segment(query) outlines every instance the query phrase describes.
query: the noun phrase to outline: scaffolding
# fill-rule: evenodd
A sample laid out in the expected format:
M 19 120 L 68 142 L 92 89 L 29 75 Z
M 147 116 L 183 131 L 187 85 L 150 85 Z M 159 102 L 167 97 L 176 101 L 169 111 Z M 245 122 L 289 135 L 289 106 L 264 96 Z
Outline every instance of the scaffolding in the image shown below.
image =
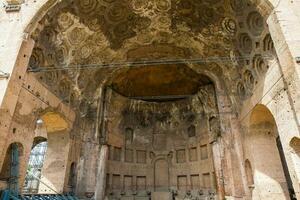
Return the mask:
M 47 142 L 42 142 L 38 144 L 31 150 L 31 152 L 26 175 L 23 189 L 23 193 L 26 194 L 36 194 L 38 193 L 39 183 L 40 185 L 41 172 L 44 162 L 48 144 Z
M 44 161 L 47 148 L 47 142 L 41 142 L 34 147 L 31 152 L 26 176 L 25 181 L 25 185 L 23 190 L 23 194 L 19 194 L 19 148 L 17 144 L 12 144 L 10 154 L 11 158 L 10 167 L 10 175 L 8 184 L 8 188 L 4 190 L 0 190 L 0 200 L 60 200 L 78 200 L 78 198 L 71 194 L 58 194 L 55 190 L 45 183 L 40 179 L 41 175 L 41 170 L 43 166 Z M 55 192 L 54 194 L 38 194 L 38 188 L 40 183 L 44 185 Z

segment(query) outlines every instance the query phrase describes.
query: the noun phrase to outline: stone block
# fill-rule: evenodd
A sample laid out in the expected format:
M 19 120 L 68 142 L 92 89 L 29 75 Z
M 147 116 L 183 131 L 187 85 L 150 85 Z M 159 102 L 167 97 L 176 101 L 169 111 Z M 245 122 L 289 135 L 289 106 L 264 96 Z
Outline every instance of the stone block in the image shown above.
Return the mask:
M 169 192 L 153 192 L 151 195 L 151 200 L 171 200 L 172 198 L 171 193 Z

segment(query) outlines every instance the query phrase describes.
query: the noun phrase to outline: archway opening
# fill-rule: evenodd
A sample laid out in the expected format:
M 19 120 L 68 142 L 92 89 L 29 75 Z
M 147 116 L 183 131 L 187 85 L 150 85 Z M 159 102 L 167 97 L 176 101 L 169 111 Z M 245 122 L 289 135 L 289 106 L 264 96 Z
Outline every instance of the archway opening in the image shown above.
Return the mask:
M 65 180 L 68 160 L 67 159 L 69 151 L 69 137 L 68 130 L 69 124 L 61 114 L 53 111 L 49 111 L 42 114 L 36 122 L 36 127 L 34 132 L 35 136 L 32 146 L 27 167 L 27 171 L 23 188 L 23 194 L 53 194 L 62 193 L 64 190 L 65 181 L 67 183 L 67 179 Z
M 252 198 L 269 199 L 289 199 L 294 194 L 290 184 L 290 180 L 286 166 L 285 159 L 283 155 L 281 144 L 278 134 L 275 120 L 271 112 L 263 105 L 257 105 L 253 110 L 250 117 L 250 124 L 249 131 L 246 136 L 246 154 L 249 159 L 245 166 L 247 175 L 250 174 L 249 166 L 251 166 L 253 173 L 253 185 L 251 186 L 252 192 Z
M 44 164 L 46 152 L 47 151 L 48 143 L 46 138 L 37 137 L 34 139 L 34 143 L 31 151 L 30 154 L 25 181 L 23 189 L 23 193 L 26 194 L 37 194 L 39 190 L 40 181 L 41 177 L 41 172 Z
M 124 194 L 124 189 L 141 188 L 145 190 L 154 186 L 153 176 L 147 177 L 145 171 L 139 171 L 142 164 L 147 165 L 160 154 L 166 157 L 167 162 L 185 166 L 188 170 L 192 162 L 202 162 L 204 171 L 194 170 L 192 174 L 179 170 L 174 173 L 175 177 L 170 184 L 176 190 L 185 192 L 185 188 L 214 190 L 214 184 L 212 154 L 210 146 L 221 134 L 219 114 L 216 108 L 214 89 L 205 89 L 198 93 L 199 86 L 212 86 L 211 82 L 204 78 L 189 72 L 193 69 L 206 71 L 218 77 L 220 84 L 229 85 L 239 81 L 238 92 L 243 96 L 251 91 L 256 81 L 253 69 L 240 70 L 240 66 L 252 68 L 250 56 L 253 56 L 255 50 L 262 46 L 261 39 L 264 35 L 264 25 L 262 16 L 256 12 L 252 13 L 253 6 L 243 1 L 218 1 L 209 2 L 193 0 L 165 1 L 136 1 L 126 2 L 93 0 L 84 2 L 78 0 L 53 6 L 52 12 L 40 21 L 41 28 L 32 35 L 37 41 L 30 60 L 30 69 L 37 72 L 36 77 L 61 99 L 75 108 L 79 115 L 93 117 L 96 113 L 92 105 L 98 94 L 99 85 L 112 77 L 116 77 L 110 86 L 121 95 L 113 94 L 113 98 L 108 98 L 103 101 L 111 101 L 107 107 L 107 114 L 114 120 L 118 114 L 121 125 L 112 120 L 104 125 L 108 135 L 108 142 L 111 146 L 113 158 L 109 163 L 108 182 L 116 196 Z M 105 63 L 122 62 L 125 73 L 116 74 L 116 69 L 105 67 Z M 149 61 L 152 66 L 133 68 L 130 62 Z M 179 65 L 154 65 L 160 58 L 163 64 L 168 61 L 182 63 Z M 239 66 L 232 70 L 228 70 L 228 65 L 220 62 L 229 60 L 231 66 Z M 214 58 L 204 65 L 202 58 Z M 122 99 L 125 106 L 116 103 L 115 99 Z M 128 171 L 129 166 L 136 167 L 136 172 Z M 258 70 L 264 71 L 260 61 Z M 199 108 L 192 107 L 199 102 Z M 116 166 L 124 166 L 120 171 Z M 198 64 L 191 65 L 196 59 Z M 230 86 L 229 91 L 236 90 Z M 143 131 L 149 135 L 143 135 Z
M 142 67 L 133 71 L 139 74 L 138 80 L 132 80 L 131 72 L 120 73 L 111 80 L 113 87 L 107 88 L 106 97 L 109 101 L 105 111 L 107 119 L 105 130 L 108 143 L 110 147 L 107 175 L 106 195 L 110 200 L 121 196 L 147 198 L 151 195 L 155 199 L 166 199 L 173 195 L 173 198 L 184 199 L 187 195 L 191 198 L 202 198 L 216 195 L 215 171 L 213 161 L 212 143 L 220 136 L 220 123 L 215 88 L 213 83 L 209 77 L 203 74 L 199 74 L 183 66 L 179 71 L 183 73 L 188 69 L 190 76 L 180 74 L 170 80 L 162 78 L 160 73 L 151 74 L 151 70 L 162 72 L 169 68 L 165 66 L 158 66 L 154 69 Z M 139 82 L 138 87 L 134 89 L 135 81 Z M 193 78 L 198 81 L 193 82 Z M 173 98 L 179 96 L 181 98 Z
M 10 144 L 6 152 L 4 162 L 2 168 L 1 167 L 0 178 L 1 187 L 2 189 L 6 189 L 8 188 L 10 190 L 11 194 L 15 195 L 15 196 L 19 194 L 19 185 L 20 187 L 19 180 L 20 160 L 22 159 L 23 155 L 23 145 L 20 143 L 14 143 Z

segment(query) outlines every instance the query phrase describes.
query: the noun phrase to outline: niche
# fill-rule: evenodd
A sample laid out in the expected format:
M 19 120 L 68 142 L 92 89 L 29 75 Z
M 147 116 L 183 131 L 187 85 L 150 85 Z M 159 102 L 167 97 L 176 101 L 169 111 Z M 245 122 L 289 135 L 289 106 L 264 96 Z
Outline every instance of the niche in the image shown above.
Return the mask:
M 247 182 L 249 187 L 255 184 L 254 183 L 253 177 L 251 164 L 249 160 L 247 159 L 245 162 L 245 169 L 247 178 Z
M 132 190 L 133 188 L 132 189 L 133 181 L 133 177 L 131 176 L 124 176 L 124 188 L 125 192 L 127 190 Z
M 68 185 L 73 189 L 75 187 L 76 181 L 76 164 L 77 163 L 73 162 L 70 167 L 69 177 L 68 181 Z
M 133 162 L 133 150 L 131 149 L 125 149 L 125 162 Z
M 197 147 L 193 147 L 189 149 L 189 158 L 191 162 L 199 160 L 196 158 L 198 157 L 197 154 Z
M 133 141 L 133 129 L 129 128 L 126 128 L 125 131 L 125 145 L 131 145 Z
M 198 174 L 194 174 L 196 175 L 191 175 L 191 186 L 193 190 L 196 190 L 200 188 L 200 178 Z
M 109 189 L 110 187 L 110 174 L 107 174 L 106 177 L 106 188 Z
M 178 176 L 177 178 L 177 182 L 178 190 L 185 191 L 187 190 L 187 176 L 185 175 L 181 175 L 183 176 Z
M 182 150 L 177 150 L 176 153 L 177 163 L 182 163 L 186 162 L 185 149 L 180 149 Z
M 114 146 L 113 156 L 113 160 L 116 161 L 121 161 L 121 150 L 122 152 L 121 148 L 115 147 Z
M 216 138 L 217 137 L 221 135 L 221 134 L 219 121 L 217 117 L 211 117 L 209 120 L 209 127 L 211 134 L 214 138 L 215 140 Z
M 195 127 L 196 126 L 192 125 L 190 127 L 189 125 L 188 132 L 188 136 L 191 137 L 195 137 L 196 136 Z
M 208 158 L 208 150 L 207 145 L 203 145 L 200 147 L 201 153 L 201 160 L 204 160 Z
M 145 164 L 146 162 L 147 156 L 146 151 L 141 150 L 137 150 L 136 152 L 137 156 L 137 163 L 140 163 Z
M 120 175 L 114 174 L 113 174 L 112 181 L 112 188 L 116 190 L 120 190 L 121 189 L 121 185 L 120 182 L 121 184 Z
M 137 176 L 136 183 L 137 181 L 136 186 L 137 184 L 137 190 L 146 190 L 146 176 Z
M 168 162 L 164 159 L 159 159 L 155 161 L 154 174 L 155 174 L 154 178 L 155 188 L 156 191 L 164 191 L 168 189 L 169 187 L 169 169 Z
M 203 176 L 203 187 L 207 189 L 209 189 L 211 186 L 210 174 L 208 173 L 204 173 Z

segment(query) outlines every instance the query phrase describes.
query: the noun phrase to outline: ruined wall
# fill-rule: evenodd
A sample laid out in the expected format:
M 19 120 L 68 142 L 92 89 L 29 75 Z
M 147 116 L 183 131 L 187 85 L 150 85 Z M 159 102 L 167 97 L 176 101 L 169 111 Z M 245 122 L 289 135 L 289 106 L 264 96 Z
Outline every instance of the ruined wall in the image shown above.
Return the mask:
M 76 115 L 69 107 L 59 101 L 57 97 L 50 93 L 33 77 L 29 75 L 22 78 L 17 82 L 15 87 L 20 87 L 20 91 L 16 98 L 16 104 L 6 99 L 3 106 L 5 108 L 1 110 L 0 120 L 2 123 L 0 124 L 1 134 L 0 164 L 0 168 L 7 167 L 3 165 L 9 165 L 9 163 L 4 163 L 4 159 L 7 153 L 10 144 L 17 142 L 21 144 L 23 148 L 23 151 L 20 158 L 20 180 L 19 178 L 20 189 L 22 189 L 26 172 L 31 149 L 33 145 L 34 139 L 37 135 L 35 135 L 36 121 L 45 114 L 49 112 L 56 113 L 64 117 L 68 124 L 67 127 L 62 128 L 66 131 L 69 131 Z M 53 124 L 47 124 L 50 129 L 57 127 L 54 119 Z M 69 139 L 69 137 L 66 133 L 65 137 Z M 65 169 L 65 166 L 59 169 Z M 22 83 L 26 81 L 26 84 Z
M 285 141 L 283 143 L 286 155 L 290 156 L 290 140 L 299 137 L 299 102 L 297 100 L 299 81 L 299 68 L 294 58 L 299 56 L 299 15 L 297 11 L 299 8 L 299 2 L 293 1 L 283 1 L 273 0 L 271 1 L 255 1 L 258 8 L 265 15 L 269 14 L 272 9 L 270 4 L 274 4 L 276 8 L 267 21 L 270 32 L 275 44 L 275 49 L 279 57 L 279 62 L 278 70 L 272 72 L 273 74 L 263 81 L 261 87 L 263 92 L 254 91 L 254 97 L 243 103 L 243 110 L 239 118 L 240 121 L 246 121 L 248 116 L 255 104 L 262 103 L 268 106 L 275 118 L 279 129 L 279 133 Z M 10 142 L 19 141 L 26 143 L 26 148 L 30 150 L 32 141 L 31 133 L 17 131 L 24 127 L 22 124 L 17 125 L 12 123 L 12 118 L 18 98 L 25 100 L 23 95 L 19 96 L 19 90 L 15 90 L 23 83 L 24 70 L 20 73 L 19 69 L 25 69 L 28 65 L 23 62 L 19 63 L 16 61 L 28 59 L 31 51 L 25 51 L 24 55 L 22 51 L 18 54 L 21 44 L 27 43 L 20 38 L 27 40 L 27 32 L 31 32 L 38 23 L 39 19 L 42 18 L 56 1 L 39 0 L 39 1 L 28 0 L 21 7 L 20 12 L 10 13 L 5 13 L 5 7 L 0 7 L 0 31 L 1 29 L 0 64 L 1 70 L 12 74 L 11 79 L 0 79 L 0 100 L 1 104 L 0 119 L 1 122 L 0 127 L 0 166 L 2 165 L 6 149 Z M 298 185 L 298 194 L 299 192 L 299 172 L 295 172 L 296 165 L 290 159 L 289 167 L 293 173 L 294 180 L 294 186 Z M 225 139 L 236 143 L 236 137 L 229 137 Z M 46 97 L 49 99 L 50 92 L 45 90 Z M 238 8 L 238 1 L 232 1 Z M 13 133 L 12 129 L 16 127 L 17 132 Z M 30 29 L 24 29 L 29 23 Z M 60 103 L 56 103 L 51 105 L 55 107 Z M 245 73 L 245 77 L 249 77 L 249 73 Z M 25 99 L 32 103 L 31 98 Z M 227 151 L 235 150 L 228 147 Z M 229 191 L 228 195 L 235 195 Z M 276 77 L 276 85 L 273 84 Z M 237 151 L 237 155 L 243 152 Z M 242 185 L 238 181 L 236 185 Z M 290 12 L 295 9 L 295 13 Z M 56 102 L 61 102 L 58 98 Z M 230 187 L 231 183 L 226 185 Z M 243 91 L 243 87 L 239 87 Z M 227 159 L 229 163 L 231 159 Z M 42 9 L 39 8 L 45 5 Z M 20 80 L 19 75 L 22 75 Z M 299 156 L 296 156 L 299 161 Z
M 107 126 L 108 138 L 110 149 L 107 179 L 107 194 L 114 195 L 139 193 L 140 194 L 146 194 L 146 191 L 168 191 L 169 189 L 178 190 L 178 194 L 191 190 L 197 192 L 201 189 L 205 191 L 209 190 L 214 191 L 215 187 L 215 179 L 211 148 L 212 132 L 218 126 L 211 123 L 212 127 L 210 127 L 210 117 L 206 113 L 202 103 L 198 95 L 183 100 L 167 102 L 149 102 L 138 100 L 127 99 L 113 92 L 111 97 L 111 101 L 107 112 L 108 122 Z

